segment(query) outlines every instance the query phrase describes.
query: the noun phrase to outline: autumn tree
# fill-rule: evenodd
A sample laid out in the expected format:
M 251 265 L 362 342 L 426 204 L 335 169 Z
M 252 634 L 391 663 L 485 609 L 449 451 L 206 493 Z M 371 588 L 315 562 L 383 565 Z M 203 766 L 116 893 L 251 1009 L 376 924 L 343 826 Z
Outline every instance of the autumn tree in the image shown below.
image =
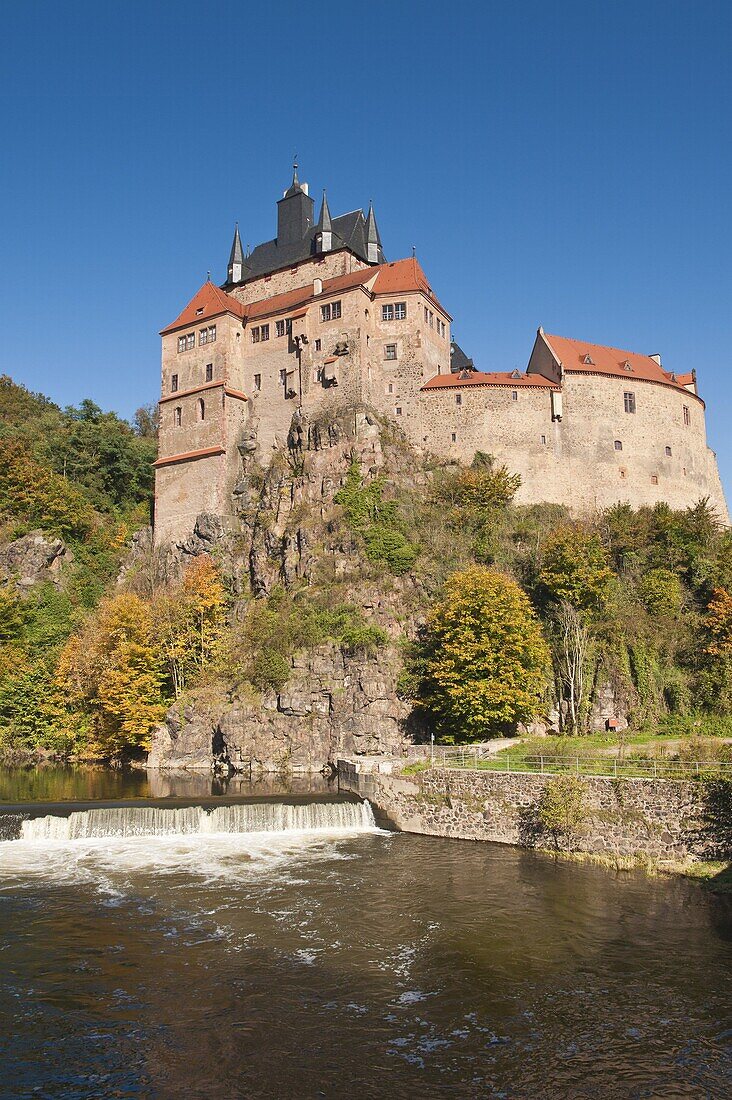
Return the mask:
M 549 652 L 536 616 L 525 593 L 512 579 L 494 570 L 476 565 L 453 575 L 445 585 L 443 596 L 430 612 L 422 636 L 411 652 L 405 689 L 439 735 L 446 740 L 471 741 L 513 732 L 519 722 L 529 722 L 539 714 L 549 670 Z
M 127 749 L 148 749 L 152 729 L 163 718 L 164 706 L 161 696 L 162 671 L 160 657 L 155 644 L 150 609 L 144 601 L 132 594 L 124 594 L 104 599 L 79 632 L 71 637 L 62 651 L 57 668 L 57 681 L 77 711 L 90 719 L 91 748 L 108 757 L 118 757 Z
M 226 592 L 216 566 L 208 555 L 200 555 L 187 567 L 180 582 L 159 595 L 154 602 L 153 611 L 156 635 L 166 662 L 175 695 L 179 696 L 194 676 L 200 676 L 216 655 L 224 634 L 226 605 Z

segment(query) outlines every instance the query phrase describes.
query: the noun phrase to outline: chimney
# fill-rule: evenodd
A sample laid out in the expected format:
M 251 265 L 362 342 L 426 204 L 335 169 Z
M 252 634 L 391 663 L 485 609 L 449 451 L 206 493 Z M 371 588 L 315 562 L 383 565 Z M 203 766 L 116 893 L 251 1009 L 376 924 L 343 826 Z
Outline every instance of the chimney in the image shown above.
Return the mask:
M 316 296 L 321 294 L 323 290 L 323 280 L 320 278 L 315 278 L 313 285 L 313 294 Z
M 662 366 L 661 355 L 657 353 L 650 355 L 649 357 L 656 362 L 659 366 L 659 367 Z

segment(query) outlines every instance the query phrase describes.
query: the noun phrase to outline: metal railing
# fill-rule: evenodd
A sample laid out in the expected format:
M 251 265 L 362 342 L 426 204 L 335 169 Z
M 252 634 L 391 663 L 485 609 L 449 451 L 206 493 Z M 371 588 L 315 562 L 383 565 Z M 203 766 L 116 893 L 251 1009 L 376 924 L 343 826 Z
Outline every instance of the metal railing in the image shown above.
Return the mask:
M 732 778 L 732 763 L 715 761 L 686 761 L 639 757 L 621 757 L 617 755 L 589 756 L 554 756 L 493 753 L 483 746 L 435 747 L 434 753 L 428 763 L 435 767 L 441 767 L 510 773 L 553 774 L 572 774 L 616 778 L 689 779 L 711 774 Z

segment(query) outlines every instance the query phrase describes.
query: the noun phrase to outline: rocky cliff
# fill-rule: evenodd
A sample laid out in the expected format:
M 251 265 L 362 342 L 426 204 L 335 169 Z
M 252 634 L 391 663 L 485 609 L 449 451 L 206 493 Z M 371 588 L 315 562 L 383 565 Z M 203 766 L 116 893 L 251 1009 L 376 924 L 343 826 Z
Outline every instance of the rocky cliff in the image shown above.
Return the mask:
M 342 510 L 333 501 L 355 462 L 366 480 L 398 478 L 401 484 L 424 480 L 400 438 L 385 434 L 369 409 L 343 409 L 323 424 L 295 416 L 286 451 L 275 452 L 266 471 L 255 463 L 247 439 L 241 445 L 243 473 L 235 491 L 240 522 L 225 527 L 217 517 L 199 516 L 190 537 L 159 552 L 156 570 L 166 576 L 196 555 L 210 552 L 220 561 L 238 598 L 233 611 L 234 620 L 245 611 L 249 600 L 268 596 L 278 585 L 286 590 L 332 589 L 393 640 L 374 654 L 347 651 L 333 642 L 291 657 L 289 678 L 283 687 L 256 692 L 231 685 L 222 699 L 198 698 L 176 704 L 155 734 L 148 762 L 150 767 L 207 770 L 219 766 L 255 771 L 320 770 L 343 754 L 402 753 L 412 740 L 406 730 L 409 708 L 397 697 L 396 684 L 400 666 L 397 639 L 413 629 L 420 615 L 420 586 L 412 577 L 394 578 L 379 567 L 364 567 L 363 551 L 342 520 Z M 152 553 L 148 536 L 140 537 L 123 576 Z

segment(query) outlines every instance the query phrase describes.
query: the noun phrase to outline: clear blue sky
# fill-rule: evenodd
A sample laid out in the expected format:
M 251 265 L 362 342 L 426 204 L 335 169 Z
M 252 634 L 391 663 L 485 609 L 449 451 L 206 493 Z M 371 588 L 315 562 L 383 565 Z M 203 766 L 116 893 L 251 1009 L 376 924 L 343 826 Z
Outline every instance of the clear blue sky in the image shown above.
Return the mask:
M 374 200 L 387 257 L 409 256 L 413 244 L 440 299 L 453 314 L 455 336 L 483 370 L 525 367 L 536 328 L 662 356 L 667 369 L 697 369 L 708 406 L 709 440 L 718 451 L 728 491 L 732 489 L 732 440 L 726 423 L 732 388 L 728 349 L 732 347 L 731 92 L 732 4 L 710 0 L 574 0 L 466 3 L 381 2 L 171 3 L 25 2 L 3 6 L 2 110 L 4 137 L 0 222 L 2 300 L 5 318 L 0 369 L 65 405 L 88 397 L 127 416 L 158 396 L 159 329 L 172 320 L 207 276 L 222 282 L 235 218 L 252 246 L 275 235 L 275 201 L 288 183 L 294 150 L 315 196 L 326 186 L 334 215 Z

